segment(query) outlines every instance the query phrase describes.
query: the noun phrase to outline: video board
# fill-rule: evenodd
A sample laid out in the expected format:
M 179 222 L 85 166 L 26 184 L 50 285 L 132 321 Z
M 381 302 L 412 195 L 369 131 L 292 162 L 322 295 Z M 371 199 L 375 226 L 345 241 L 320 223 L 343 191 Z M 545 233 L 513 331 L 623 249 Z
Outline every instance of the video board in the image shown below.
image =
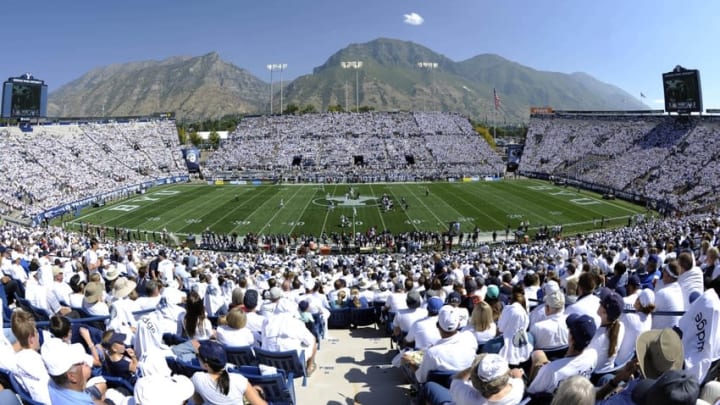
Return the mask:
M 29 73 L 20 77 L 10 78 L 3 84 L 2 103 L 1 114 L 3 118 L 34 118 L 45 117 L 47 114 L 47 86 L 44 81 L 33 78 Z
M 678 66 L 671 72 L 663 73 L 663 83 L 665 107 L 665 112 L 676 112 L 681 113 L 702 112 L 702 93 L 701 88 L 700 75 L 698 70 L 689 70 Z

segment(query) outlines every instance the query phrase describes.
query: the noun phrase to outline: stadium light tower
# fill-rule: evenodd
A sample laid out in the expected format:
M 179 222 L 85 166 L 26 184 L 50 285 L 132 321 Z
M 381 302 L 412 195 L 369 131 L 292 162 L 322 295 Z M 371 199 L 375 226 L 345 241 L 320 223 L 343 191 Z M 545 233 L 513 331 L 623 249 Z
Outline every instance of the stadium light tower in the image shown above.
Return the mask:
M 273 72 L 278 71 L 280 72 L 280 87 L 281 85 L 280 94 L 280 114 L 282 114 L 283 100 L 283 91 L 282 84 L 283 86 L 282 76 L 282 72 L 287 68 L 287 64 L 267 64 L 267 68 L 270 72 L 270 115 L 274 114 L 273 113 Z
M 340 66 L 344 69 L 355 69 L 356 77 L 356 112 L 359 112 L 359 84 L 358 71 L 363 65 L 363 61 L 342 61 Z
M 422 61 L 424 62 L 418 62 L 417 64 L 418 68 L 426 70 L 431 72 L 430 75 L 430 91 L 431 101 L 434 101 L 433 82 L 433 76 L 432 71 L 438 68 L 438 63 L 434 62 L 426 62 Z M 425 109 L 427 110 L 427 106 Z

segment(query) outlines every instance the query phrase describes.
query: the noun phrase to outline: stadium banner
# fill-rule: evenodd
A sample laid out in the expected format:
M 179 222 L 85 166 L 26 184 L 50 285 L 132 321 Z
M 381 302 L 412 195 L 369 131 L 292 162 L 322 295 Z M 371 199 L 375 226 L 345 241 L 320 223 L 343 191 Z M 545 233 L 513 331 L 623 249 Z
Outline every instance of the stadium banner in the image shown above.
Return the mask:
M 463 177 L 462 180 L 462 182 L 471 182 L 473 181 L 471 177 Z
M 531 115 L 542 114 L 553 114 L 554 112 L 552 107 L 530 107 L 530 113 Z
M 214 181 L 214 185 L 224 185 L 224 179 L 217 179 Z
M 262 185 L 262 181 L 258 180 L 252 180 L 251 184 L 254 185 Z
M 182 150 L 183 158 L 185 161 L 187 169 L 191 173 L 195 173 L 199 172 L 199 167 L 200 153 L 197 148 L 184 148 Z
M 247 183 L 247 181 L 243 180 L 233 180 L 229 182 L 231 183 L 229 184 L 234 185 L 246 185 Z
M 507 153 L 507 164 L 514 164 L 518 165 L 521 159 L 524 146 L 523 144 L 511 144 L 506 147 Z

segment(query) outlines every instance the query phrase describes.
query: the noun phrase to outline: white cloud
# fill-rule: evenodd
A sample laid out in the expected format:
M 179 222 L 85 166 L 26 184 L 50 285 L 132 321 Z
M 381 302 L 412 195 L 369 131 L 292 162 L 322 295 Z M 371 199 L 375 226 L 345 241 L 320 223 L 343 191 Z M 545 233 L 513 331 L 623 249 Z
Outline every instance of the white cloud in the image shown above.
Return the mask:
M 418 14 L 414 12 L 413 12 L 409 14 L 404 14 L 404 23 L 411 25 L 416 25 L 414 26 L 422 25 L 424 21 L 424 18 Z

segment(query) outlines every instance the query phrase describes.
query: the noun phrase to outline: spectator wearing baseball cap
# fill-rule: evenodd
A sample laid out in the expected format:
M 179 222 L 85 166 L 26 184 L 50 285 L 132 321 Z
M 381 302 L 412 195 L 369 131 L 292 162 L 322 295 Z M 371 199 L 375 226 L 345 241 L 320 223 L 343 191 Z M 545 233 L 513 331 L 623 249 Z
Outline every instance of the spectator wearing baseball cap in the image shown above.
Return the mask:
M 685 312 L 685 298 L 684 298 L 681 285 L 677 282 L 679 275 L 680 267 L 676 260 L 672 260 L 661 268 L 662 275 L 661 279 L 663 286 L 655 289 L 655 303 L 656 311 Z M 659 329 L 669 328 L 678 325 L 681 316 L 673 315 L 655 315 L 652 320 L 652 329 Z
M 49 341 L 42 352 L 42 359 L 52 382 L 48 384 L 49 398 L 51 404 L 90 404 L 94 402 L 92 396 L 85 392 L 86 385 L 91 376 L 92 357 L 88 355 L 80 344 L 68 345 L 60 340 L 56 339 Z
M 469 311 L 466 307 L 460 306 L 463 298 L 461 294 L 456 291 L 454 291 L 448 294 L 447 300 L 447 304 L 455 308 L 459 311 L 461 322 L 461 328 L 465 327 L 468 323 L 470 315 Z
M 588 346 L 597 329 L 593 318 L 587 315 L 572 314 L 567 317 L 566 322 L 569 333 L 567 353 L 565 357 L 549 362 L 543 352 L 538 351 L 533 354 L 533 364 L 530 377 L 532 381 L 527 390 L 530 394 L 547 393 L 553 393 L 557 388 L 560 382 L 573 375 L 582 375 L 589 378 L 597 364 L 597 352 Z
M 627 382 L 624 388 L 616 394 L 598 403 L 603 405 L 632 403 L 641 404 L 646 402 L 634 402 L 640 397 L 634 393 L 636 387 L 645 380 L 631 377 L 639 374 L 646 379 L 651 380 L 660 378 L 662 374 L 669 370 L 681 370 L 684 364 L 685 354 L 681 338 L 674 329 L 667 328 L 660 330 L 650 330 L 641 334 L 636 340 L 636 359 L 627 363 L 625 367 L 615 374 L 612 380 L 598 390 L 596 398 L 601 399 L 617 388 L 621 381 Z M 666 403 L 661 401 L 654 404 Z M 643 387 L 638 389 L 642 391 Z
M 201 366 L 207 372 L 196 372 L 191 379 L 195 389 L 193 403 L 225 404 L 230 403 L 242 403 L 246 400 L 252 405 L 265 405 L 266 403 L 245 377 L 238 373 L 230 373 L 225 369 L 227 359 L 224 347 L 219 343 L 212 341 L 201 341 L 197 357 Z
M 568 329 L 565 322 L 566 316 L 564 313 L 565 303 L 565 296 L 563 292 L 558 290 L 544 296 L 544 304 L 542 308 L 544 312 L 544 319 L 530 324 L 529 330 L 535 339 L 534 346 L 541 350 L 552 349 L 568 345 Z
M 652 323 L 652 313 L 655 309 L 654 302 L 654 294 L 653 290 L 647 289 L 642 289 L 637 296 L 633 308 L 634 312 L 623 313 L 620 318 L 621 323 L 625 326 L 625 334 L 619 349 L 617 359 L 627 359 L 635 350 L 635 344 L 639 335 L 651 329 Z
M 430 297 L 427 302 L 427 317 L 418 320 L 412 324 L 405 338 L 406 346 L 413 347 L 417 350 L 423 350 L 434 344 L 442 338 L 436 326 L 438 313 L 443 304 L 443 300 L 438 297 Z
M 490 305 L 493 311 L 493 318 L 496 323 L 503 309 L 504 305 L 500 297 L 500 291 L 498 285 L 492 284 L 487 286 L 487 291 L 485 297 L 485 301 Z
M 421 363 L 415 374 L 415 378 L 418 383 L 426 383 L 429 372 L 434 370 L 445 371 L 457 371 L 462 370 L 470 366 L 473 360 L 472 354 L 476 353 L 477 347 L 477 342 L 472 334 L 464 332 L 459 332 L 461 325 L 461 315 L 457 308 L 445 304 L 440 310 L 438 314 L 436 327 L 438 328 L 441 339 L 426 350 Z
M 616 358 L 622 341 L 624 337 L 625 329 L 624 325 L 619 319 L 622 314 L 624 307 L 624 303 L 620 295 L 607 289 L 607 294 L 601 299 L 598 314 L 601 320 L 600 326 L 597 330 L 589 346 L 597 351 L 598 358 L 595 373 L 601 373 L 614 368 Z M 622 361 L 626 359 L 618 359 Z
M 695 377 L 689 373 L 682 370 L 676 370 L 672 369 L 664 372 L 661 376 L 656 379 L 647 379 L 641 382 L 634 388 L 632 396 L 633 401 L 639 405 L 655 405 L 659 404 L 668 405 L 696 405 L 700 392 L 700 385 Z
M 625 309 L 632 309 L 640 291 L 642 289 L 641 284 L 640 278 L 637 274 L 633 274 L 628 277 L 627 283 L 625 287 L 626 291 L 626 295 L 623 299 L 625 304 Z
M 110 330 L 105 332 L 103 336 L 102 342 L 105 352 L 104 366 L 110 375 L 122 378 L 134 385 L 136 378 L 136 373 L 138 360 L 133 349 L 124 347 L 127 335 Z
M 460 404 L 515 404 L 521 402 L 525 389 L 521 369 L 510 369 L 506 360 L 497 354 L 483 353 L 475 357 L 470 367 L 460 371 L 453 377 L 449 390 L 433 382 L 427 383 L 424 390 L 427 401 L 433 404 L 455 403 Z
M 422 307 L 422 298 L 416 290 L 412 291 L 408 292 L 406 299 L 407 309 L 398 311 L 393 321 L 393 337 L 398 341 L 404 341 L 404 337 L 409 331 L 411 327 L 415 322 L 428 316 L 428 310 Z

